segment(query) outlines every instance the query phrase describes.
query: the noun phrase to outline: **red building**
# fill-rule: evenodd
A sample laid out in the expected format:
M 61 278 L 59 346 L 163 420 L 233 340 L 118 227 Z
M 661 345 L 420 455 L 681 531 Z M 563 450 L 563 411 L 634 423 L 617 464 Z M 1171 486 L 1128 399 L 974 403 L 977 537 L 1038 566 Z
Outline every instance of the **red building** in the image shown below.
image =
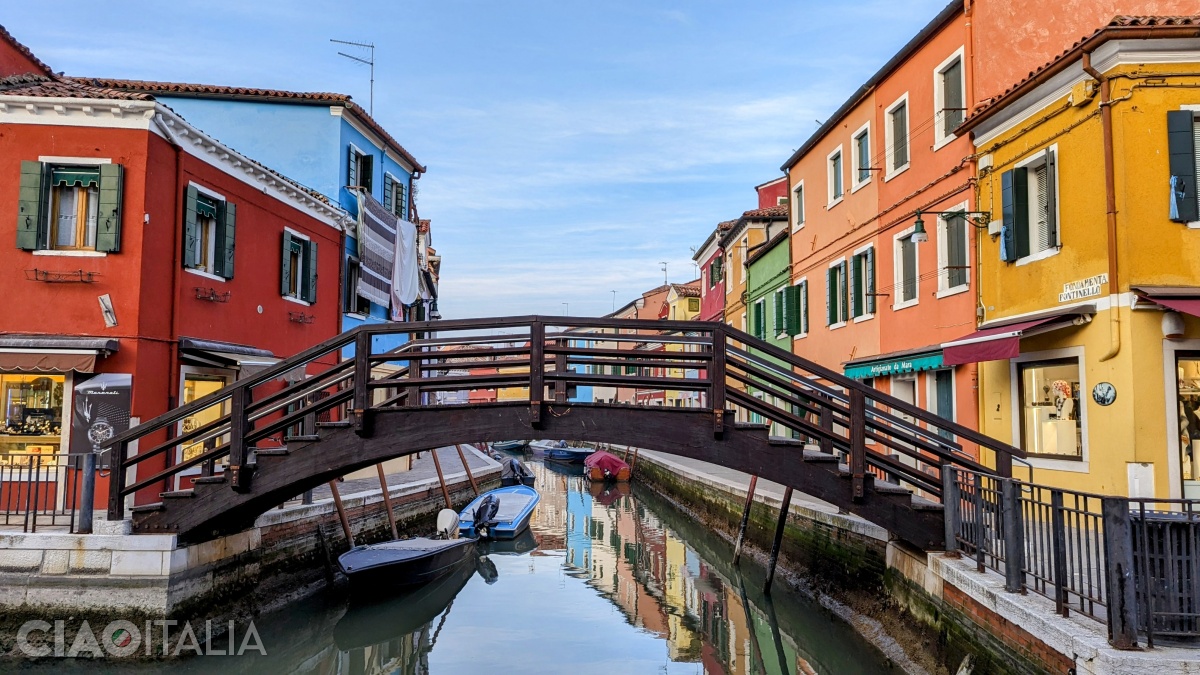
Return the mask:
M 0 182 L 10 197 L 0 202 L 0 293 L 20 305 L 0 317 L 0 386 L 7 420 L 0 438 L 0 463 L 24 453 L 65 453 L 72 447 L 71 418 L 95 413 L 74 409 L 76 387 L 100 372 L 133 376 L 129 417 L 144 421 L 209 393 L 250 372 L 330 338 L 340 332 L 340 254 L 347 215 L 324 198 L 219 143 L 146 94 L 108 90 L 52 74 L 6 33 L 0 35 L 0 67 L 7 75 L 0 82 Z M 219 413 L 212 409 L 187 422 L 198 426 Z M 127 421 L 121 413 L 109 422 L 119 430 Z M 106 499 L 106 485 L 97 486 L 97 503 Z M 168 460 L 180 462 L 198 446 Z M 163 467 L 147 460 L 144 472 Z
M 755 188 L 758 198 L 758 209 L 766 209 L 788 203 L 787 186 L 787 176 L 782 176 L 778 178 L 756 186 Z

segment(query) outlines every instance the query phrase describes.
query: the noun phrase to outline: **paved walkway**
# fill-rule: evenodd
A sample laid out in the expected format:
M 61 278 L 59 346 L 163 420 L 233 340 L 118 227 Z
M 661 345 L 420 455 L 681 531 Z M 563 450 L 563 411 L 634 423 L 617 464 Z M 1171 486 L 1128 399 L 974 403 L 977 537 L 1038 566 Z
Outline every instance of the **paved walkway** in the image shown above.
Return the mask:
M 414 459 L 411 470 L 385 475 L 389 487 L 399 487 L 428 479 L 436 479 L 437 474 L 431 452 L 420 452 Z M 439 448 L 436 452 L 448 485 L 464 479 L 462 462 L 454 446 Z M 499 464 L 470 445 L 462 446 L 473 476 L 478 480 L 480 475 L 497 469 Z M 379 489 L 380 485 L 376 476 L 343 481 L 339 485 L 339 493 L 344 496 L 361 492 Z M 328 499 L 332 496 L 328 485 L 323 485 L 313 490 L 313 500 Z

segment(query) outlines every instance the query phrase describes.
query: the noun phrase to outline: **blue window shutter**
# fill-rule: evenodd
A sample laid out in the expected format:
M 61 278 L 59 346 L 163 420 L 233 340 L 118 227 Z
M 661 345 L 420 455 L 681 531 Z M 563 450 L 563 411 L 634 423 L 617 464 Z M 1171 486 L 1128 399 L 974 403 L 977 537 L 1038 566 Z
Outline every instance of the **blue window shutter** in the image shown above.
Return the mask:
M 1170 182 L 1170 219 L 1176 222 L 1194 222 L 1200 220 L 1200 203 L 1197 198 L 1198 178 L 1196 174 L 1196 153 L 1194 129 L 1194 112 L 1189 110 L 1169 111 L 1167 124 Z
M 393 213 L 396 213 L 396 205 L 394 201 L 394 182 L 389 174 L 385 173 L 384 175 L 383 196 L 383 202 L 386 209 Z
M 1006 262 L 1012 262 L 1018 259 L 1016 241 L 1016 222 L 1014 186 L 1014 170 L 1002 172 L 1001 178 L 1002 188 L 1002 223 L 1000 243 L 1001 248 L 1000 255 L 1001 259 Z
M 358 185 L 356 153 L 353 146 L 347 146 L 347 153 L 348 162 L 347 171 L 347 178 L 346 185 L 350 187 L 354 187 Z

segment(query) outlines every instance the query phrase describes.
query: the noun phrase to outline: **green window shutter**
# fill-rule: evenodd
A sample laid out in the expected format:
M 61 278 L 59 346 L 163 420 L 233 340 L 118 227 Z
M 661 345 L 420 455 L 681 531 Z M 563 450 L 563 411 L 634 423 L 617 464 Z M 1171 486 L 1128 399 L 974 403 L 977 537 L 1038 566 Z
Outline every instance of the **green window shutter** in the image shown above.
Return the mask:
M 797 285 L 792 285 L 784 289 L 784 298 L 786 330 L 787 335 L 792 336 L 798 335 L 802 332 L 801 325 L 800 298 L 801 286 Z
M 901 105 L 892 111 L 893 162 L 892 169 L 898 169 L 908 163 L 907 110 L 906 105 Z
M 286 296 L 290 294 L 291 260 L 290 256 L 292 244 L 292 238 L 289 232 L 284 230 L 282 240 L 281 279 L 281 295 Z
M 396 196 L 396 208 L 394 212 L 397 216 L 408 221 L 408 215 L 406 185 L 400 181 L 396 181 L 394 185 Z
M 1194 112 L 1190 110 L 1168 111 L 1167 125 L 1170 181 L 1171 191 L 1170 218 L 1176 222 L 1194 222 L 1200 220 L 1200 203 L 1197 198 L 1199 180 L 1197 174 L 1197 150 L 1194 132 Z
M 183 232 L 183 267 L 193 268 L 199 264 L 196 248 L 199 236 L 199 229 L 197 213 L 197 205 L 199 194 L 196 186 L 187 186 L 185 193 L 185 202 Z
M 228 202 L 222 202 L 219 209 L 217 234 L 218 238 L 215 265 L 216 273 L 226 279 L 232 279 L 234 275 L 234 265 L 236 238 L 236 204 Z
M 785 330 L 785 310 L 782 295 L 782 291 L 777 291 L 772 295 L 773 309 L 773 326 L 772 335 L 777 335 Z
M 831 325 L 836 322 L 835 318 L 836 306 L 835 300 L 836 296 L 836 292 L 834 276 L 834 268 L 831 267 L 827 269 L 826 278 L 827 300 L 827 325 Z
M 317 261 L 317 242 L 310 240 L 304 244 L 304 261 L 303 270 L 305 274 L 302 282 L 301 299 L 311 303 L 316 303 L 318 270 Z
M 874 314 L 876 310 L 876 292 L 875 263 L 874 246 L 866 250 L 864 254 L 865 276 L 865 285 L 864 296 L 865 312 L 868 314 Z
M 851 259 L 851 272 L 849 302 L 849 310 L 850 316 L 855 317 L 861 316 L 865 311 L 863 300 L 865 295 L 862 282 L 863 262 L 863 257 L 860 255 L 854 255 Z
M 919 273 L 917 269 L 917 246 L 911 235 L 901 240 L 902 284 L 902 300 L 907 301 L 916 299 Z
M 1049 235 L 1049 247 L 1055 247 L 1059 245 L 1059 237 L 1057 220 L 1056 167 L 1056 153 L 1051 149 L 1047 148 L 1045 152 L 1046 180 L 1047 224 Z
M 394 201 L 394 182 L 389 174 L 385 173 L 383 187 L 383 202 L 385 206 L 390 212 L 395 213 L 396 209 Z
M 849 292 L 848 275 L 848 268 L 846 263 L 842 262 L 838 267 L 839 293 L 840 321 L 844 322 L 849 319 L 848 310 L 848 296 Z
M 947 287 L 952 288 L 966 284 L 968 279 L 967 260 L 966 222 L 964 216 L 951 216 L 946 220 L 947 246 Z
M 123 192 L 123 167 L 119 164 L 101 164 L 99 168 L 99 184 L 97 230 L 96 235 L 96 250 L 103 252 L 119 252 L 121 243 L 121 211 Z
M 801 285 L 802 290 L 800 291 L 801 297 L 801 306 L 800 304 L 801 313 L 800 332 L 806 334 L 809 332 L 809 316 L 808 293 L 808 283 L 806 279 Z
M 346 182 L 347 186 L 354 187 L 359 185 L 358 181 L 357 170 L 356 153 L 353 146 L 348 146 L 347 151 L 348 162 L 347 169 L 347 178 Z
M 943 72 L 943 104 L 944 108 L 943 115 L 944 127 L 943 132 L 945 136 L 951 136 L 954 130 L 962 121 L 964 117 L 964 106 L 962 87 L 962 61 L 958 60 Z
M 17 248 L 25 250 L 36 250 L 44 247 L 47 240 L 45 224 L 42 215 L 44 175 L 44 164 L 36 161 L 22 161 L 19 193 L 17 235 Z

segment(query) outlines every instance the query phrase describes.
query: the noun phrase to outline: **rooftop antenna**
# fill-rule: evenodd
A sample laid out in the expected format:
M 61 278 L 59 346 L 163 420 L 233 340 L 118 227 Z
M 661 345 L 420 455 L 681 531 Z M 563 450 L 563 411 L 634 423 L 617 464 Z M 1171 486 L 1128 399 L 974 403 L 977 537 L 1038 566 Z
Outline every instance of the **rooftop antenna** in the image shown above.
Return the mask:
M 615 310 L 616 296 L 617 292 L 616 290 L 612 290 L 611 292 L 613 297 L 612 298 L 612 310 L 615 315 Z
M 690 250 L 693 256 L 693 263 L 696 277 L 700 277 L 700 267 L 698 261 L 694 260 L 698 249 L 696 246 L 691 246 Z
M 370 70 L 370 85 L 369 108 L 369 114 L 373 116 L 373 94 L 375 55 L 375 44 L 369 43 L 331 39 L 330 42 L 340 44 L 353 46 L 368 49 L 370 50 L 370 58 L 366 59 L 339 51 L 338 55 L 369 66 Z
M 668 282 L 667 269 L 668 263 L 664 261 L 660 262 L 661 268 L 664 274 L 664 285 L 668 285 L 670 283 Z

